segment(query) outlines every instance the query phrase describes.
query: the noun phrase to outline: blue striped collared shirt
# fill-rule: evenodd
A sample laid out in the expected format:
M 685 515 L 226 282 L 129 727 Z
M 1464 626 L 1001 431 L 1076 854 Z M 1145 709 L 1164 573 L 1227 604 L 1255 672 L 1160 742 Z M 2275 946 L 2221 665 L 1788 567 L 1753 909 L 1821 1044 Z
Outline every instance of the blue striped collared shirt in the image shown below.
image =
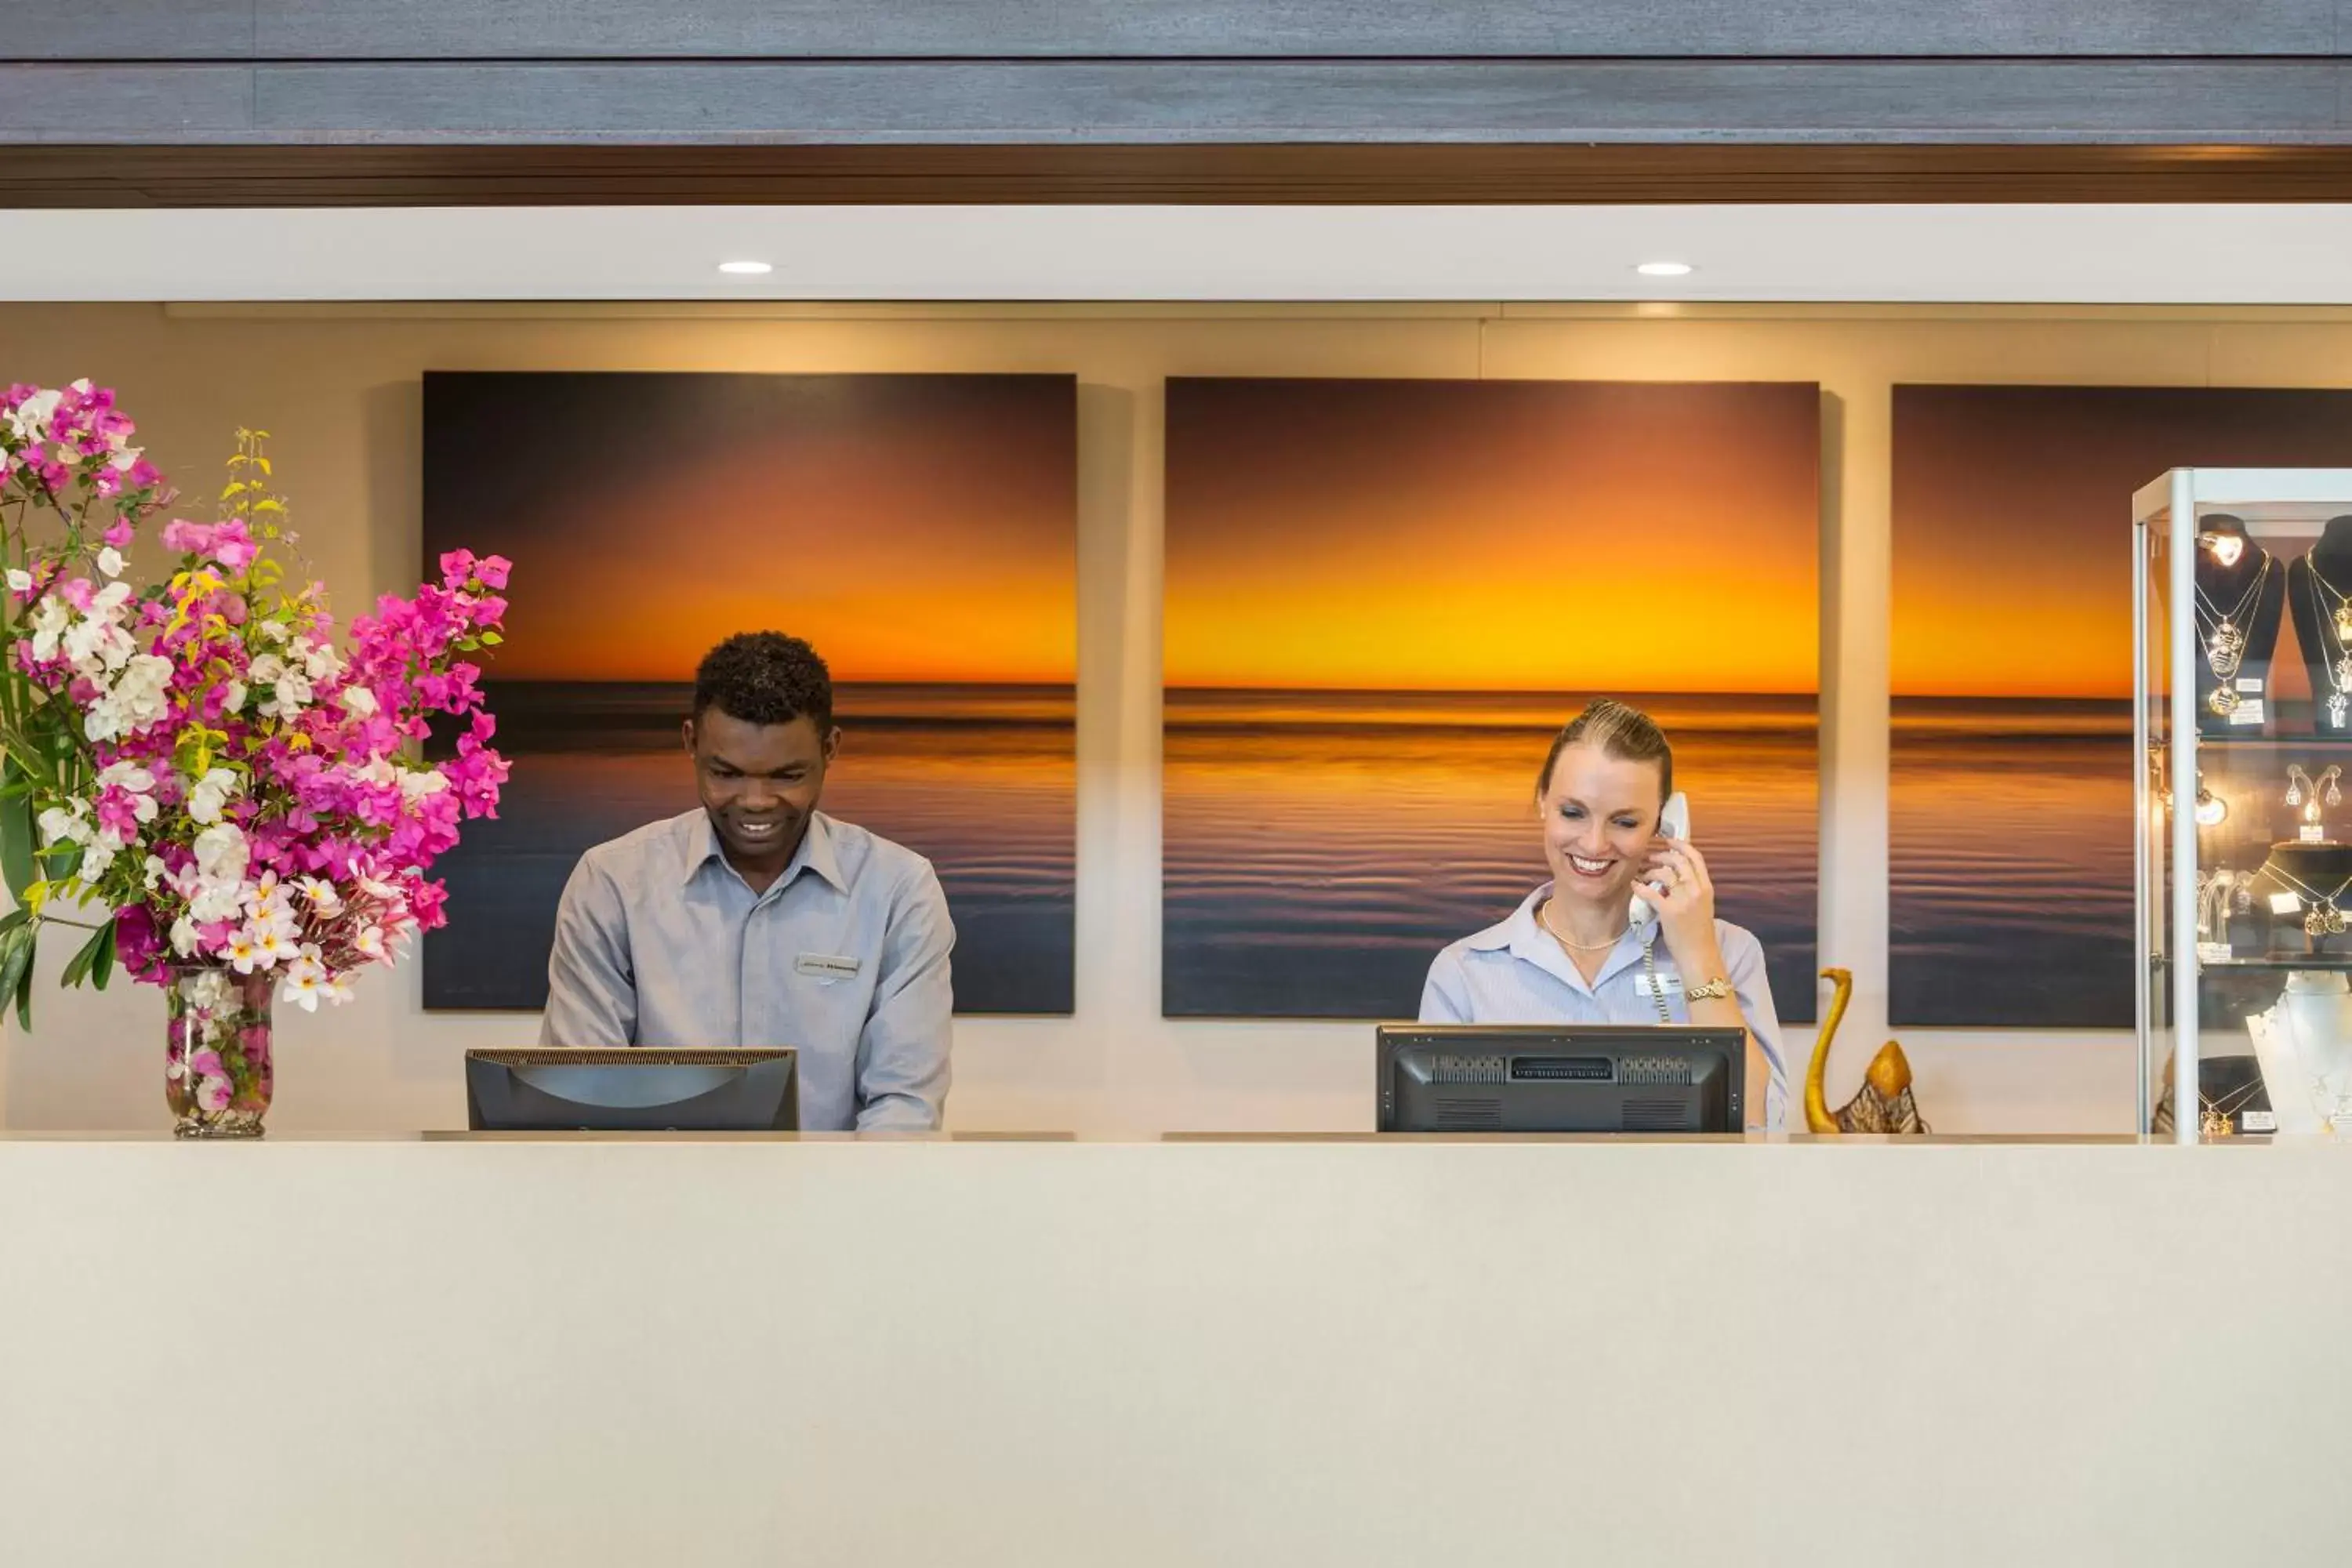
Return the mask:
M 1421 1004 L 1420 1021 L 1445 1023 L 1654 1025 L 1660 1020 L 1644 973 L 1642 935 L 1655 933 L 1628 930 L 1609 954 L 1595 981 L 1589 984 L 1536 920 L 1536 909 L 1552 889 L 1549 882 L 1532 891 L 1507 920 L 1447 946 L 1432 963 Z M 1780 1031 L 1760 942 L 1747 930 L 1719 920 L 1716 923 L 1718 943 L 1745 1021 L 1769 1065 L 1764 1126 L 1777 1130 L 1783 1125 L 1787 1092 Z M 1663 942 L 1657 942 L 1653 955 L 1673 1022 L 1688 1023 L 1681 977 Z
M 577 866 L 562 895 L 550 964 L 551 993 L 541 1037 L 550 1047 L 795 1047 L 802 1125 L 804 1130 L 921 1130 L 939 1126 L 949 1084 L 952 997 L 950 961 L 954 934 L 943 892 L 928 860 L 892 841 L 816 813 L 782 875 L 759 893 L 726 861 L 706 813 L 699 808 L 591 848 Z

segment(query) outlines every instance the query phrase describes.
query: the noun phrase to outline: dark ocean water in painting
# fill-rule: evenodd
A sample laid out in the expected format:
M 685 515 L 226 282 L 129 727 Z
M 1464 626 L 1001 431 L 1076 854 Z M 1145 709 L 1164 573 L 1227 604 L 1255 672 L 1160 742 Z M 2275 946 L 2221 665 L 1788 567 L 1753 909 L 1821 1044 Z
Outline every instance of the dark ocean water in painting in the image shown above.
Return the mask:
M 1890 1022 L 1897 1026 L 2089 1027 L 2133 1026 L 2133 763 L 2129 701 L 1895 699 L 1890 763 Z
M 1431 959 L 1445 943 L 1501 919 L 1547 875 L 1532 805 L 1534 776 L 1559 726 L 1587 700 L 1580 694 L 1225 690 L 1175 689 L 1165 693 L 1163 1009 L 1170 1016 L 1411 1017 Z M 1637 698 L 1674 739 L 1678 784 L 1692 798 L 1694 840 L 1705 850 L 1717 882 L 1719 913 L 1756 932 L 1767 949 L 1776 1004 L 1787 1022 L 1813 1019 L 1819 823 L 1817 715 L 1812 697 L 1672 696 Z
M 827 780 L 822 809 L 922 852 L 939 872 L 959 934 L 952 964 L 960 1013 L 1066 1014 L 1072 1005 L 1075 891 L 1075 707 L 1070 687 L 865 685 L 836 688 L 845 746 Z M 531 682 L 492 686 L 489 701 L 499 721 L 498 744 L 514 763 L 498 821 L 469 824 L 460 847 L 436 868 L 450 886 L 450 925 L 426 941 L 424 985 L 428 1008 L 536 1009 L 545 1005 L 547 957 L 561 889 L 582 853 L 591 846 L 695 805 L 693 774 L 678 746 L 678 722 L 689 705 L 690 687 L 670 685 Z

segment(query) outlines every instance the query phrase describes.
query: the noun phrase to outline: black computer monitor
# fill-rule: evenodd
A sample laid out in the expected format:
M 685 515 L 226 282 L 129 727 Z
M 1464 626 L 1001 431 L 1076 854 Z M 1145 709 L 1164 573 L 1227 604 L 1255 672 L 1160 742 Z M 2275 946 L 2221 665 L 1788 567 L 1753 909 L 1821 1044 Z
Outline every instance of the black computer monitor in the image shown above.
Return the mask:
M 557 1048 L 470 1050 L 465 1053 L 468 1125 L 472 1131 L 797 1131 L 799 1098 L 795 1051 L 789 1048 Z
M 1414 1024 L 1381 1026 L 1376 1031 L 1378 1129 L 1385 1132 L 1722 1133 L 1741 1131 L 1744 1121 L 1745 1032 L 1738 1028 L 1646 1026 L 1509 1026 Z

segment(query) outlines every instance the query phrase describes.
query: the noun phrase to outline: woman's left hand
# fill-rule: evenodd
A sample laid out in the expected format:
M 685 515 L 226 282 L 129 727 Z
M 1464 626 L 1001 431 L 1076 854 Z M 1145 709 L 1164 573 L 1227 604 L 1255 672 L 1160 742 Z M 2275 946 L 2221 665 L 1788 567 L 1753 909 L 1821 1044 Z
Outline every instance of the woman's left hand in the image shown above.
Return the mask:
M 1715 922 L 1715 889 L 1703 855 L 1687 840 L 1663 837 L 1654 838 L 1651 852 L 1638 879 L 1640 895 L 1658 911 L 1661 935 L 1679 968 L 1695 973 L 1694 965 L 1713 972 L 1719 964 Z

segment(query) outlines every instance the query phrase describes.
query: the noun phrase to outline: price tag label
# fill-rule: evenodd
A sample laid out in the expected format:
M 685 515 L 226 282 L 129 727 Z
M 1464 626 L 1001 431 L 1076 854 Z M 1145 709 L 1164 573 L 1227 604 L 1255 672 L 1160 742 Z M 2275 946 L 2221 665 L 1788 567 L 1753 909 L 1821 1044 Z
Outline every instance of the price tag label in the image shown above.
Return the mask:
M 2325 830 L 2324 826 L 2314 824 L 2306 824 L 2298 828 L 2300 842 L 2312 843 L 2326 842 Z
M 2232 956 L 2231 944 L 2227 942 L 2201 942 L 2197 944 L 2197 955 L 2200 963 L 2227 963 Z
M 2264 681 L 2259 678 L 2239 677 L 2235 683 L 2236 689 L 2242 693 L 2262 694 L 2264 687 Z
M 2284 915 L 2300 912 L 2302 906 L 2300 899 L 2295 893 L 2289 891 L 2270 895 L 2270 908 L 2273 913 Z
M 2264 704 L 2261 700 L 2242 700 L 2230 714 L 2229 721 L 2232 726 L 2261 725 L 2265 721 Z
M 2274 1133 L 2277 1129 L 2275 1111 L 2247 1110 L 2240 1112 L 2241 1131 L 2248 1134 L 2262 1133 Z

